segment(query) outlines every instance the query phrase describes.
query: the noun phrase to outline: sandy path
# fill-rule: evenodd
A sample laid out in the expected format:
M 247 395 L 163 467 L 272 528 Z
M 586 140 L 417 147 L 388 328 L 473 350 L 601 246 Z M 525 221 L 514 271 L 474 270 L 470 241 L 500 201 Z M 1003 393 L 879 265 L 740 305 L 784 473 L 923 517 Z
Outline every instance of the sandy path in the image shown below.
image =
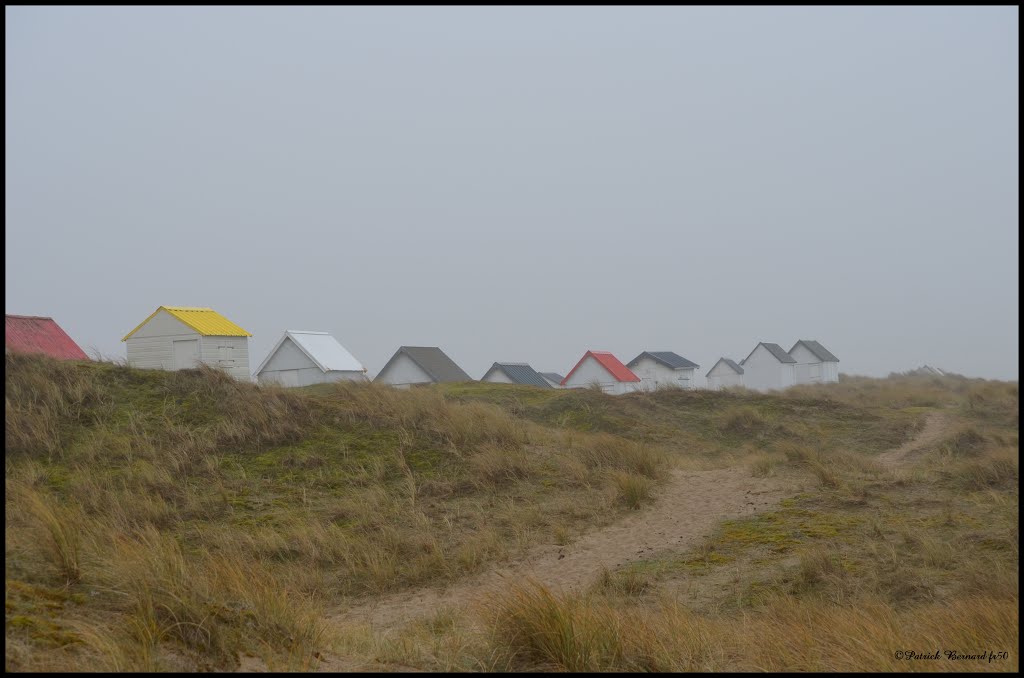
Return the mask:
M 368 624 L 379 629 L 392 628 L 433 614 L 443 607 L 465 608 L 489 593 L 529 577 L 554 590 L 567 590 L 589 585 L 606 568 L 611 569 L 633 560 L 639 560 L 665 549 L 681 551 L 694 546 L 724 519 L 750 514 L 771 507 L 790 492 L 792 481 L 776 477 L 754 479 L 748 467 L 706 471 L 675 471 L 652 505 L 610 526 L 588 533 L 568 546 L 542 545 L 534 548 L 524 557 L 443 589 L 431 588 L 396 594 L 350 608 L 334 616 L 332 622 L 347 624 Z
M 446 607 L 462 609 L 509 584 L 531 578 L 554 590 L 568 590 L 589 586 L 605 568 L 612 569 L 629 562 L 643 559 L 663 550 L 684 551 L 695 546 L 722 521 L 773 507 L 778 501 L 794 491 L 793 480 L 780 477 L 754 478 L 746 466 L 712 471 L 674 471 L 653 504 L 612 525 L 589 533 L 568 546 L 542 545 L 534 548 L 524 557 L 444 588 L 429 588 L 395 594 L 352 607 L 331 616 L 333 623 L 367 624 L 380 630 L 396 627 L 431 615 Z M 878 456 L 879 462 L 896 469 L 906 463 L 908 455 L 940 439 L 948 429 L 948 420 L 939 412 L 930 412 L 918 435 L 899 447 Z
M 792 478 L 753 478 L 749 468 L 745 466 L 711 471 L 673 471 L 668 482 L 663 485 L 652 504 L 612 525 L 586 534 L 569 546 L 541 545 L 532 549 L 523 557 L 443 588 L 428 588 L 389 595 L 327 615 L 328 623 L 335 626 L 365 625 L 376 632 L 386 632 L 433 615 L 445 608 L 466 609 L 489 594 L 530 577 L 553 590 L 567 590 L 590 585 L 605 568 L 611 569 L 631 561 L 640 560 L 666 549 L 683 551 L 696 545 L 723 520 L 748 515 L 770 508 L 794 491 Z M 391 663 L 367 667 L 357 662 L 330 652 L 323 655 L 319 664 L 310 669 L 318 672 L 387 671 L 415 671 L 419 669 Z M 259 658 L 244 657 L 239 671 L 264 673 L 268 669 Z
M 331 614 L 327 619 L 334 625 L 367 625 L 376 632 L 392 630 L 432 615 L 445 608 L 463 609 L 512 583 L 531 578 L 554 590 L 576 589 L 590 585 L 605 568 L 612 569 L 629 562 L 643 559 L 664 550 L 684 551 L 697 545 L 722 521 L 773 508 L 778 501 L 797 490 L 793 477 L 754 478 L 746 466 L 711 471 L 674 471 L 652 504 L 612 525 L 589 533 L 568 546 L 542 545 L 534 548 L 524 557 L 444 588 L 429 588 L 390 595 Z M 879 462 L 896 469 L 906 463 L 909 454 L 937 441 L 948 430 L 949 421 L 939 412 L 931 412 L 921 432 L 901 446 L 878 456 Z M 343 657 L 323 657 L 319 671 L 345 672 L 365 668 Z M 256 659 L 243 663 L 243 670 L 265 670 Z M 416 671 L 413 667 L 390 665 L 374 669 Z
M 882 464 L 891 468 L 900 468 L 906 466 L 912 453 L 936 442 L 946 434 L 950 424 L 947 418 L 941 412 L 933 411 L 928 414 L 923 429 L 913 438 L 898 448 L 880 454 L 876 459 Z

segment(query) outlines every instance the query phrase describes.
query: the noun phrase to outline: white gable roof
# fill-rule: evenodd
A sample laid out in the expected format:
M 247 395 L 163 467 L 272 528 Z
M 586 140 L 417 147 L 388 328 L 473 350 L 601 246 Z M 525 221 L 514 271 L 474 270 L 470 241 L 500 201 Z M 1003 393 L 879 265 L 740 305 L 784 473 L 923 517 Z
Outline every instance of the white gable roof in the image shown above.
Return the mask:
M 366 368 L 332 336 L 326 332 L 301 331 L 287 330 L 257 369 L 256 374 L 262 372 L 263 368 L 276 353 L 285 339 L 291 339 L 298 348 L 324 372 L 337 371 L 353 371 L 366 372 Z

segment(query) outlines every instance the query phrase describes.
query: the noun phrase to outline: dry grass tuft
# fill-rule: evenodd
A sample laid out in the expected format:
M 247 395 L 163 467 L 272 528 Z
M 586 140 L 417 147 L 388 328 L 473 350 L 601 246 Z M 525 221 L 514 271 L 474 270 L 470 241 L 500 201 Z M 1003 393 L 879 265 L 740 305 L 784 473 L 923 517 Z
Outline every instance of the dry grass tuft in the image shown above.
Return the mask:
M 604 671 L 821 671 L 980 670 L 1017 671 L 1017 599 L 980 599 L 902 610 L 877 600 L 865 599 L 853 608 L 819 602 L 805 602 L 786 597 L 775 598 L 755 613 L 732 619 L 700 617 L 678 605 L 614 607 L 601 596 L 555 595 L 537 584 L 515 588 L 492 602 L 489 620 L 491 653 L 505 670 Z M 982 647 L 1005 648 L 1006 657 L 998 660 L 954 660 L 944 656 L 927 663 L 908 661 L 904 652 L 930 653 L 955 648 L 966 654 Z M 808 561 L 812 577 L 830 576 L 829 560 L 819 554 Z
M 988 451 L 973 458 L 947 465 L 941 469 L 942 475 L 964 490 L 978 491 L 994 488 L 1007 488 L 1019 486 L 1019 451 L 1015 449 L 1000 448 Z
M 751 463 L 751 476 L 758 478 L 765 478 L 774 475 L 774 470 L 776 463 L 774 459 L 765 455 L 761 455 Z
M 986 437 L 970 426 L 963 426 L 956 430 L 940 444 L 940 449 L 944 454 L 955 457 L 968 457 L 977 456 L 987 443 Z
M 744 405 L 732 407 L 719 416 L 718 426 L 721 432 L 738 435 L 750 435 L 762 431 L 768 424 L 767 419 L 756 409 L 750 406 Z
M 816 452 L 808 446 L 790 443 L 782 446 L 782 450 L 788 462 L 798 465 L 806 464 L 817 456 Z
M 51 563 L 56 569 L 65 586 L 71 586 L 81 581 L 80 529 L 78 524 L 82 517 L 70 509 L 62 507 L 48 497 L 29 487 L 16 485 L 7 487 L 8 496 L 41 528 L 46 537 L 43 541 L 50 556 Z
M 645 476 L 623 471 L 615 471 L 610 475 L 616 490 L 616 499 L 631 509 L 638 509 L 645 503 L 651 499 L 652 493 L 652 484 L 650 479 Z
M 572 450 L 573 456 L 580 461 L 588 468 L 593 470 L 622 471 L 645 476 L 654 479 L 661 477 L 668 468 L 668 459 L 664 452 L 642 444 L 637 443 L 605 433 L 599 433 L 586 438 L 584 445 L 576 445 Z
M 508 449 L 488 446 L 474 454 L 469 460 L 470 469 L 475 481 L 480 485 L 491 486 L 503 485 L 527 479 L 538 472 L 533 466 L 527 452 L 521 449 Z
M 598 591 L 608 594 L 614 594 L 626 596 L 639 596 L 649 591 L 654 587 L 655 583 L 650 576 L 636 569 L 626 569 L 613 572 L 605 568 L 599 577 L 595 587 Z

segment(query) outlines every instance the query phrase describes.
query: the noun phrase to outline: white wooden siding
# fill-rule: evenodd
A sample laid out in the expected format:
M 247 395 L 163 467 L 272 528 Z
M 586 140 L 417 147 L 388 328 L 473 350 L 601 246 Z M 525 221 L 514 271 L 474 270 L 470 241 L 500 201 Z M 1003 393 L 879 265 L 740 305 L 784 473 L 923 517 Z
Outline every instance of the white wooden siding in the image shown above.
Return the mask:
M 694 368 L 673 369 L 649 357 L 644 357 L 631 369 L 641 380 L 640 384 L 643 390 L 654 390 L 658 388 L 669 388 L 674 387 L 686 389 L 694 388 Z
M 174 370 L 172 346 L 171 340 L 165 337 L 151 337 L 137 338 L 133 336 L 126 341 L 127 364 L 132 367 L 143 369 L 163 369 Z
M 334 370 L 324 373 L 319 367 L 314 366 L 300 369 L 269 370 L 265 368 L 258 376 L 258 382 L 263 383 L 277 383 L 287 386 L 307 386 L 322 383 L 331 383 L 341 381 L 355 381 L 364 382 L 368 380 L 364 372 Z
M 507 376 L 504 371 L 497 367 L 492 367 L 484 376 L 481 381 L 492 383 L 500 383 L 511 384 L 515 382 Z
M 295 343 L 290 337 L 286 337 L 273 355 L 263 368 L 263 372 L 270 372 L 284 370 L 319 368 Z
M 270 373 L 270 377 L 277 383 L 285 387 L 298 387 L 300 384 L 299 374 L 300 370 L 296 369 L 280 370 Z M 265 372 L 260 375 L 259 379 L 263 379 L 268 376 Z
M 793 363 L 782 363 L 764 346 L 759 344 L 752 354 L 745 361 L 742 366 L 744 370 L 743 380 L 745 387 L 761 391 L 778 390 L 786 388 L 794 384 L 794 376 Z
M 834 361 L 823 362 L 802 344 L 797 344 L 789 354 L 798 362 L 794 367 L 794 383 L 802 384 L 807 383 L 826 383 L 838 381 L 838 363 Z M 816 366 L 819 370 L 819 374 L 815 375 L 813 371 Z
M 822 381 L 826 383 L 834 383 L 839 381 L 839 363 L 831 361 L 822 363 L 823 366 Z
M 157 369 L 174 370 L 173 339 L 198 339 L 200 334 L 165 311 L 161 310 L 126 340 L 127 362 L 129 366 L 144 369 Z
M 717 390 L 729 387 L 744 386 L 743 377 L 744 376 L 731 371 L 727 374 L 709 376 L 707 379 L 707 388 L 713 390 Z
M 172 340 L 173 366 L 175 370 L 188 369 L 195 369 L 200 361 L 199 340 L 195 338 L 189 339 L 176 339 Z
M 402 353 L 374 379 L 375 382 L 400 386 L 406 386 L 410 384 L 425 383 L 433 383 L 434 380 L 407 355 Z
M 176 318 L 165 310 L 162 309 L 157 313 L 131 336 L 128 341 L 135 338 L 161 338 L 170 336 L 179 337 L 196 337 L 200 336 L 199 332 Z
M 714 390 L 735 386 L 744 386 L 744 375 L 736 373 L 726 362 L 719 361 L 709 372 L 707 376 L 707 388 Z
M 316 379 L 315 381 L 311 380 L 306 382 L 304 385 L 316 383 L 326 383 L 342 381 L 369 382 L 369 379 L 364 371 L 352 371 L 334 370 L 325 373 L 321 371 L 318 376 L 310 371 L 309 376 Z
M 249 364 L 248 347 L 248 337 L 224 336 L 202 336 L 200 341 L 201 353 L 201 360 L 207 365 L 224 370 L 234 378 L 244 381 L 252 381 Z M 232 355 L 231 362 L 225 362 L 221 361 L 222 347 L 229 348 Z

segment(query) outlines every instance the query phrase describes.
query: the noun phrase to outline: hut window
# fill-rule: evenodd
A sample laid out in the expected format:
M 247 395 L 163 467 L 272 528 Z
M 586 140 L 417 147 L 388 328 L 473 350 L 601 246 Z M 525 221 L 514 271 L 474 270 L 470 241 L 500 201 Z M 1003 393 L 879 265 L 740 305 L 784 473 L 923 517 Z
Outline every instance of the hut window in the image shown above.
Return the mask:
M 233 347 L 229 346 L 221 345 L 219 348 L 219 363 L 234 363 L 233 352 Z

